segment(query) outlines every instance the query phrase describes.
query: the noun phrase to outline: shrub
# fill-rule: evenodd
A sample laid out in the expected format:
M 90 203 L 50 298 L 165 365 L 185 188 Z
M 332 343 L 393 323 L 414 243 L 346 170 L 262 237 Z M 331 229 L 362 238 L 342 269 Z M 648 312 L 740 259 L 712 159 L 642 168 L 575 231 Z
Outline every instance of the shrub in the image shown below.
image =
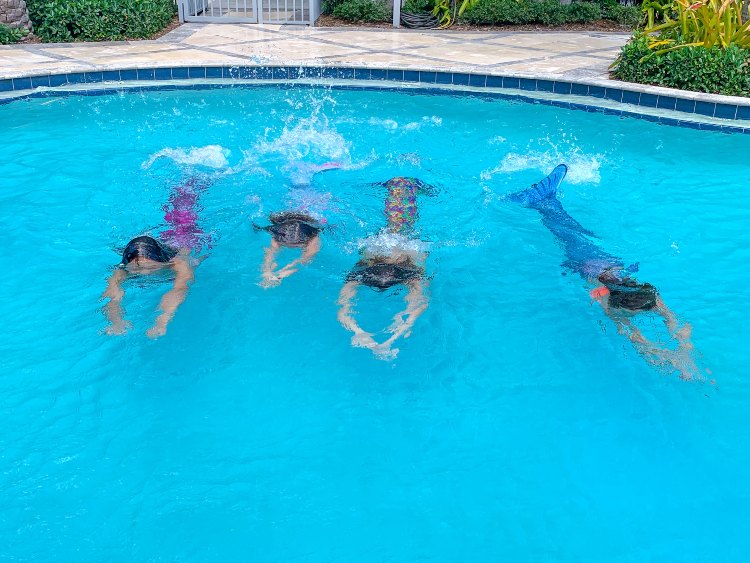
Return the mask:
M 44 41 L 50 42 L 117 40 L 132 38 L 147 38 L 164 29 L 172 20 L 177 10 L 173 0 L 27 0 L 27 5 L 35 34 Z
M 637 6 L 624 6 L 614 1 L 601 4 L 602 19 L 610 20 L 627 26 L 634 29 L 639 26 L 644 18 L 642 10 Z
M 621 6 L 613 0 L 604 0 L 600 2 L 581 1 L 566 5 L 560 4 L 558 0 L 479 0 L 476 4 L 462 16 L 462 20 L 468 23 L 483 25 L 522 24 L 540 23 L 548 25 L 559 25 L 567 23 L 585 23 L 602 19 L 609 19 L 635 27 L 640 20 L 640 12 L 639 8 Z
M 0 45 L 6 45 L 16 43 L 26 36 L 27 34 L 26 30 L 17 28 L 12 28 L 3 24 L 0 24 Z
M 402 7 L 402 12 L 412 13 L 431 12 L 433 8 L 433 0 L 405 0 L 405 1 Z
M 653 55 L 647 38 L 640 33 L 624 46 L 617 60 L 613 66 L 612 75 L 619 80 L 649 84 L 688 90 L 729 95 L 750 96 L 750 50 L 733 45 L 723 49 L 716 47 L 690 46 L 658 55 Z
M 382 22 L 391 20 L 391 12 L 388 4 L 382 0 L 345 0 L 333 7 L 332 15 L 339 18 L 351 21 L 366 22 Z

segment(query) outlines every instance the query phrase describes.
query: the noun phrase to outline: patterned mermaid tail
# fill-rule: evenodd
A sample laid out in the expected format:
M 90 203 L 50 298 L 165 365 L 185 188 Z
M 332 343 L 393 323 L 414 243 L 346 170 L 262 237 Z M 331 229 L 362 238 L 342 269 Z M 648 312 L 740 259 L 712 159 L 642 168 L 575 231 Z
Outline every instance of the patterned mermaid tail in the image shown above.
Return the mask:
M 198 252 L 204 244 L 210 244 L 210 239 L 198 225 L 198 204 L 200 192 L 204 191 L 210 184 L 206 181 L 195 177 L 189 179 L 183 184 L 175 188 L 168 201 L 163 208 L 165 213 L 164 218 L 170 228 L 162 233 L 162 239 L 173 248 L 187 249 Z

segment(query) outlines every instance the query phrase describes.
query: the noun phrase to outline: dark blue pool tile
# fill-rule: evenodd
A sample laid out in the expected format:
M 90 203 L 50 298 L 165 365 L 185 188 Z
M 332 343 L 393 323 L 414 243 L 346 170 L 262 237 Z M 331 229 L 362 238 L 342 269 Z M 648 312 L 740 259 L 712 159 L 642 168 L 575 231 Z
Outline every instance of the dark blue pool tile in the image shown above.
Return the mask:
M 288 67 L 273 67 L 273 79 L 289 79 L 289 71 Z
M 715 113 L 716 105 L 715 103 L 702 101 L 696 101 L 695 108 L 695 113 L 712 117 Z
M 640 93 L 626 90 L 623 90 L 621 102 L 629 104 L 639 105 L 640 97 Z
M 646 93 L 640 93 L 640 100 L 639 105 L 647 107 L 651 107 L 653 108 L 657 107 L 658 101 L 658 96 L 654 94 Z
M 222 67 L 211 66 L 205 68 L 205 72 L 206 78 L 222 78 L 223 74 L 223 70 Z
M 488 75 L 486 78 L 485 86 L 491 88 L 500 88 L 507 87 L 518 88 L 518 86 L 508 86 L 507 81 L 509 80 L 514 81 L 518 81 L 518 79 L 504 78 L 502 76 L 498 76 Z
M 588 88 L 588 95 L 594 97 L 600 98 L 604 98 L 606 94 L 606 88 L 599 86 L 590 85 Z
M 85 77 L 84 73 L 69 73 L 67 76 L 67 84 L 81 84 L 85 83 Z
M 700 130 L 713 131 L 722 131 L 722 126 L 714 124 L 711 124 L 701 123 L 699 124 Z
M 430 72 L 420 71 L 420 83 L 434 84 L 436 80 L 436 72 Z
M 109 71 L 104 71 L 102 74 L 103 81 L 120 81 L 120 74 L 119 70 L 111 70 Z
M 475 87 L 485 87 L 487 79 L 487 76 L 482 74 L 469 74 L 469 85 Z
M 571 86 L 571 94 L 576 95 L 588 95 L 589 86 L 585 84 L 580 84 L 572 83 Z
M 435 83 L 440 84 L 453 84 L 453 77 L 452 73 L 446 72 L 436 72 Z
M 156 80 L 172 80 L 172 69 L 168 67 L 166 68 L 158 68 L 154 69 L 154 75 Z
M 657 108 L 670 110 L 674 110 L 676 105 L 676 98 L 669 96 L 659 96 L 657 102 Z
M 582 104 L 574 102 L 571 102 L 569 106 L 572 109 L 581 110 L 585 111 L 586 110 L 588 106 L 586 104 Z
M 386 80 L 387 78 L 387 70 L 383 69 L 371 69 L 370 72 L 370 79 L 373 80 Z
M 695 113 L 695 101 L 681 98 L 676 99 L 675 109 L 678 111 L 688 113 Z
M 317 77 L 320 78 L 329 78 L 333 79 L 338 78 L 338 68 L 325 67 L 320 69 L 319 67 Z
M 519 82 L 519 87 L 521 90 L 534 91 L 537 89 L 537 80 L 533 79 L 521 78 Z
M 196 67 L 188 67 L 188 78 L 193 79 L 203 79 L 206 77 L 205 72 L 205 67 L 200 66 Z
M 371 76 L 371 73 L 369 68 L 355 68 L 355 79 L 360 80 L 370 80 Z
M 355 68 L 340 68 L 338 72 L 338 79 L 351 80 L 355 78 Z
M 31 88 L 31 78 L 13 78 L 13 90 L 25 90 Z
M 738 106 L 736 117 L 736 119 L 750 119 L 750 106 Z M 2 90 L 1 86 L 0 90 Z
M 469 86 L 470 76 L 471 75 L 463 73 L 453 73 L 453 84 L 460 85 Z
M 103 72 L 85 72 L 84 75 L 86 83 L 98 83 L 103 81 Z
M 612 101 L 622 102 L 623 91 L 618 88 L 606 88 L 605 93 L 605 99 L 614 100 Z
M 57 74 L 53 75 L 50 75 L 49 80 L 50 78 L 50 86 L 55 87 L 63 85 L 68 83 L 68 79 L 66 74 Z
M 501 86 L 504 88 L 517 89 L 521 89 L 521 79 L 517 77 L 503 77 Z M 489 85 L 489 76 L 488 78 L 488 87 Z
M 571 94 L 573 85 L 571 83 L 562 81 L 554 81 L 553 92 L 566 95 Z
M 554 81 L 544 80 L 536 80 L 536 90 L 539 91 L 550 92 L 554 92 Z
M 403 80 L 406 82 L 417 82 L 417 84 L 420 80 L 419 73 L 419 71 L 407 70 L 405 70 L 403 74 Z
M 137 69 L 136 74 L 137 72 L 137 80 L 154 80 L 155 75 L 155 71 L 152 67 L 151 69 Z
M 726 119 L 734 119 L 737 113 L 737 105 L 721 104 L 716 104 L 716 108 L 715 110 L 714 117 Z
M 0 79 L 0 92 L 5 92 L 14 90 L 13 85 L 13 80 L 11 79 Z
M 35 88 L 43 86 L 45 87 L 49 87 L 50 83 L 48 74 L 47 76 L 41 76 L 31 77 L 31 88 Z
M 388 80 L 401 81 L 403 81 L 404 74 L 403 70 L 395 69 L 388 69 L 387 72 L 387 76 Z
M 189 69 L 186 67 L 173 67 L 171 70 L 171 75 L 173 79 L 187 79 L 189 76 Z
M 252 79 L 269 80 L 281 75 L 279 74 L 275 67 L 240 67 L 240 78 L 247 79 Z

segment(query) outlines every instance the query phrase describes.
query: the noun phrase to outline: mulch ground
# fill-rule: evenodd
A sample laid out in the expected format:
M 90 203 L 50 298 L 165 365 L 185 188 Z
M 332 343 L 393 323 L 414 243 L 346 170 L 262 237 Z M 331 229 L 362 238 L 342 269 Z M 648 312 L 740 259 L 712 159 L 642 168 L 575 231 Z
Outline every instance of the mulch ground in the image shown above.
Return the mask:
M 455 24 L 448 29 L 438 30 L 445 32 L 458 31 L 456 32 L 477 31 L 525 31 L 544 32 L 577 31 L 622 32 L 629 32 L 633 30 L 627 26 L 606 20 L 601 20 L 583 24 L 574 23 L 554 26 L 537 24 L 521 25 L 500 25 L 496 26 L 486 25 Z M 391 22 L 361 23 L 352 22 L 327 15 L 321 15 L 316 23 L 316 27 L 329 27 L 372 28 L 383 29 L 392 27 Z

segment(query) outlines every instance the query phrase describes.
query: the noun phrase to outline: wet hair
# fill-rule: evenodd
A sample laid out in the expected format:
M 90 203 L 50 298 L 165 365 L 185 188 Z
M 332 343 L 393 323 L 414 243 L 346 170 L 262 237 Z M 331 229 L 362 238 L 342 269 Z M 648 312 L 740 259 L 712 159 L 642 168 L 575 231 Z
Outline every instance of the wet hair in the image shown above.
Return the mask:
M 306 244 L 321 232 L 322 228 L 316 220 L 312 217 L 303 213 L 295 212 L 270 213 L 269 219 L 272 224 L 266 227 L 261 227 L 254 224 L 254 229 L 270 232 L 274 240 L 284 246 L 302 246 Z
M 422 278 L 424 273 L 421 268 L 415 266 L 409 261 L 403 264 L 396 264 L 384 262 L 376 259 L 374 260 L 360 261 L 350 273 L 346 276 L 346 281 L 357 281 L 374 289 L 383 291 L 395 285 L 404 284 L 410 281 Z
M 140 236 L 133 239 L 128 243 L 123 251 L 121 265 L 124 266 L 135 260 L 142 258 L 147 258 L 162 263 L 166 263 L 176 256 L 177 250 L 171 248 L 161 243 L 152 237 L 148 236 Z
M 647 311 L 655 308 L 658 294 L 657 288 L 648 283 L 640 283 L 631 278 L 616 278 L 611 272 L 606 272 L 599 276 L 599 281 L 605 285 L 609 291 L 609 296 L 608 303 L 610 307 L 625 309 L 633 311 Z

